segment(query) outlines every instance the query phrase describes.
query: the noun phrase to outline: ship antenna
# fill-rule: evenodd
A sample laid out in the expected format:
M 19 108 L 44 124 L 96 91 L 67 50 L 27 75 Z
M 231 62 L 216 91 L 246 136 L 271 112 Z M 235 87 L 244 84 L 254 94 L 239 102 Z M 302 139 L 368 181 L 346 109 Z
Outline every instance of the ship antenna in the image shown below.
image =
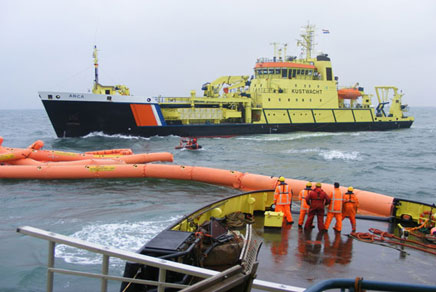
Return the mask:
M 277 58 L 277 45 L 278 45 L 280 44 L 276 42 L 273 42 L 269 44 L 272 45 L 273 45 L 274 49 L 274 60 L 273 58 L 274 62 L 275 62 Z
M 95 44 L 93 54 L 94 61 L 95 73 L 95 85 L 99 84 L 98 83 L 98 61 L 97 48 Z
M 297 46 L 301 46 L 306 52 L 306 59 L 310 59 L 311 58 L 311 54 L 314 48 L 315 43 L 314 42 L 314 36 L 315 26 L 309 24 L 303 27 L 304 31 L 300 34 L 301 40 L 297 40 Z
M 289 44 L 285 43 L 283 45 L 284 56 L 283 54 L 283 60 L 286 60 L 287 50 L 287 45 Z

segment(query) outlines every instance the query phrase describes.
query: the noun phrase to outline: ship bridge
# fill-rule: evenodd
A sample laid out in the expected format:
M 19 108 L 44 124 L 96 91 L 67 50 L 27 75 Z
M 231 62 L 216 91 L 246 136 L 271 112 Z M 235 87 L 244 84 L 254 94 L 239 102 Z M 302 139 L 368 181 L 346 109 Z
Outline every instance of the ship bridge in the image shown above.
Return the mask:
M 291 79 L 316 80 L 320 78 L 320 75 L 317 71 L 316 67 L 312 64 L 305 64 L 287 61 L 287 62 L 280 61 L 276 62 L 273 60 L 269 60 L 263 61 L 257 62 L 254 69 L 256 78 L 278 78 Z

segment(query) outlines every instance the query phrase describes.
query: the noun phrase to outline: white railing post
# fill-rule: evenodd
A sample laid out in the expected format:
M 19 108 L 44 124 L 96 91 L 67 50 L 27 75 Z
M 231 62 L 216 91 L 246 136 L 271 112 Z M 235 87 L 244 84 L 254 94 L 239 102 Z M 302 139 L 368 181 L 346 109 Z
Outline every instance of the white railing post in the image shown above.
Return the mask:
M 162 268 L 159 269 L 158 284 L 158 292 L 164 292 L 165 290 L 165 285 L 161 284 L 166 282 L 166 270 Z
M 109 264 L 109 256 L 107 255 L 103 255 L 102 270 L 102 274 L 106 276 L 107 274 L 108 276 Z M 106 292 L 107 290 L 107 280 L 106 278 L 102 278 L 101 281 L 101 292 Z
M 49 241 L 48 259 L 47 268 L 48 266 L 47 273 L 47 292 L 52 292 L 53 290 L 53 284 L 54 274 L 52 270 L 50 270 L 54 267 L 55 255 L 55 242 L 53 241 Z

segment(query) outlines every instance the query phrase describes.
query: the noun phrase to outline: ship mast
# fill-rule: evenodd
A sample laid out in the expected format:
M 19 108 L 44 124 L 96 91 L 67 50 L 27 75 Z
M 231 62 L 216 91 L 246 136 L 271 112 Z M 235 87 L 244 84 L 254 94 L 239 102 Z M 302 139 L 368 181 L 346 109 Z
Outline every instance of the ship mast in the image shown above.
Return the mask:
M 95 78 L 94 83 L 95 81 L 94 87 L 96 87 L 98 83 L 98 58 L 96 44 L 94 47 L 93 56 L 94 60 L 95 74 Z
M 311 54 L 315 44 L 314 41 L 314 36 L 315 26 L 313 25 L 308 24 L 302 28 L 305 30 L 299 36 L 303 39 L 297 40 L 297 46 L 300 46 L 305 50 L 306 54 L 306 60 L 311 59 Z

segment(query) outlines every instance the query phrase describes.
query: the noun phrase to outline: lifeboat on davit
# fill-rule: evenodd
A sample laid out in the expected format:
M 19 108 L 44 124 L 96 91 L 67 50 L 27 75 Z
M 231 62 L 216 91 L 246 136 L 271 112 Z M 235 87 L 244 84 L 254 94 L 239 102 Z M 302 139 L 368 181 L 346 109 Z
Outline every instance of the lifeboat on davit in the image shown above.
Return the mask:
M 344 88 L 338 90 L 338 97 L 341 99 L 350 99 L 354 100 L 361 96 L 362 95 L 360 91 L 356 88 Z

